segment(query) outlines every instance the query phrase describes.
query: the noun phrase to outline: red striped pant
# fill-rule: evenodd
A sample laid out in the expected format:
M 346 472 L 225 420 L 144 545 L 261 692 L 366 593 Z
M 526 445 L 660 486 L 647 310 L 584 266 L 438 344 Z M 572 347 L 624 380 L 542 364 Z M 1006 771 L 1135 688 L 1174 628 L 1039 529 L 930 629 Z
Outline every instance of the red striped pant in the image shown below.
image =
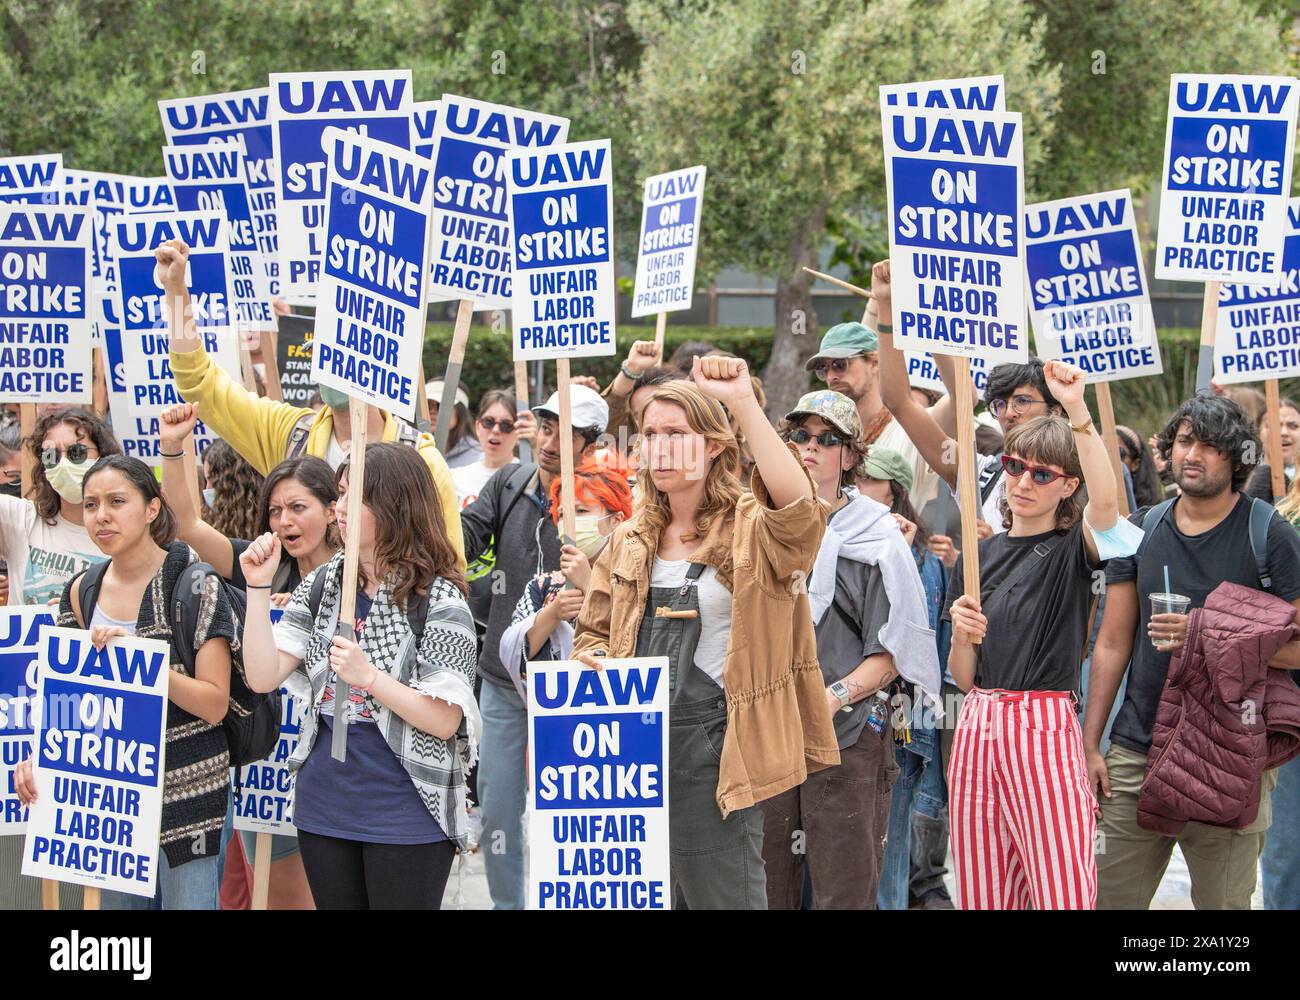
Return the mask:
M 1089 787 L 1080 726 L 1068 692 L 1011 692 L 974 689 L 965 698 L 955 734 L 948 774 L 951 847 L 960 909 L 1095 909 L 1097 884 L 1094 846 L 1096 801 Z

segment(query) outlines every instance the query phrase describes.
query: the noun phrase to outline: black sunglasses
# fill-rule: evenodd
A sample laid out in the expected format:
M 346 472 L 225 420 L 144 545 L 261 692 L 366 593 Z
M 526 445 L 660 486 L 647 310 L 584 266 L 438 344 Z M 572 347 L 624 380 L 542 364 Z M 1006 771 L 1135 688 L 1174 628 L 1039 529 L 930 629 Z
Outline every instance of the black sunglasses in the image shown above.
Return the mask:
M 516 423 L 512 421 L 503 419 L 499 420 L 489 417 L 481 417 L 478 421 L 480 425 L 486 430 L 490 432 L 499 429 L 504 434 L 508 435 L 513 433 L 516 427 Z
M 846 439 L 830 431 L 826 431 L 814 436 L 807 430 L 803 428 L 797 428 L 789 432 L 789 440 L 798 445 L 805 444 L 814 439 L 820 447 L 829 448 L 836 447 L 847 443 Z
M 65 451 L 54 446 L 47 446 L 41 450 L 41 462 L 45 469 L 54 469 L 65 454 L 70 462 L 77 464 L 84 462 L 89 456 L 92 447 L 82 443 L 70 445 Z
M 832 372 L 840 374 L 847 370 L 848 365 L 852 358 L 846 359 L 835 359 L 828 362 L 824 361 L 818 362 L 813 369 L 816 376 L 824 381 L 828 372 Z
M 1021 460 L 1003 455 L 1001 461 L 1006 474 L 1013 478 L 1019 478 L 1027 471 L 1030 475 L 1032 480 L 1036 485 L 1045 486 L 1058 479 L 1067 479 L 1071 477 L 1048 468 L 1029 465 Z

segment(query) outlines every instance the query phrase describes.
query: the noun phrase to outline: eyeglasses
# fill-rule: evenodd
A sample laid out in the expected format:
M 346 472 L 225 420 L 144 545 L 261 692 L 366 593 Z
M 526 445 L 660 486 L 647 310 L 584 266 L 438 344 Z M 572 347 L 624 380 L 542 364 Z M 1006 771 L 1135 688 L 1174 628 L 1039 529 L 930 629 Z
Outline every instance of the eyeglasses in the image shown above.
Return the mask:
M 69 446 L 65 451 L 54 446 L 48 446 L 41 449 L 41 461 L 44 468 L 49 469 L 55 468 L 65 454 L 70 462 L 77 464 L 84 462 L 90 455 L 91 450 L 95 451 L 94 457 L 98 457 L 98 450 L 82 443 L 78 443 Z
M 1047 405 L 1045 400 L 1022 395 L 1017 395 L 1008 399 L 994 399 L 988 403 L 988 410 L 996 417 L 1001 417 L 1010 405 L 1013 413 L 1019 414 L 1025 412 L 1035 405 Z
M 826 448 L 833 448 L 847 443 L 847 439 L 830 431 L 825 431 L 814 436 L 807 430 L 803 428 L 797 428 L 789 432 L 789 440 L 798 445 L 805 444 L 814 439 L 819 446 Z
M 498 429 L 504 434 L 508 435 L 514 433 L 516 426 L 515 421 L 505 420 L 499 420 L 489 417 L 482 417 L 477 421 L 484 429 L 490 432 Z
M 1003 455 L 1001 461 L 1006 474 L 1013 478 L 1020 478 L 1025 472 L 1029 473 L 1034 484 L 1044 486 L 1049 484 L 1058 479 L 1067 479 L 1072 477 L 1045 467 L 1029 465 L 1019 459 Z
M 835 359 L 828 362 L 824 361 L 816 363 L 813 370 L 818 378 L 825 381 L 829 372 L 833 372 L 837 374 L 841 374 L 845 372 L 852 358 L 845 359 Z

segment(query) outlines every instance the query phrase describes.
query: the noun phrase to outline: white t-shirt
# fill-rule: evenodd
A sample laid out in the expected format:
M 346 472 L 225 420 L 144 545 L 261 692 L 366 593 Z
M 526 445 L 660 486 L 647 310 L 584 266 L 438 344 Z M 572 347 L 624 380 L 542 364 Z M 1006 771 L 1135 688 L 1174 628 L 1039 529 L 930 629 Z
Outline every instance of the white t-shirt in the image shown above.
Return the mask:
M 476 499 L 488 480 L 499 470 L 488 468 L 482 460 L 466 465 L 450 469 L 451 476 L 457 492 L 461 511 Z M 517 464 L 517 459 L 512 459 L 510 464 Z
M 718 580 L 714 567 L 706 567 L 697 582 L 701 632 L 695 654 L 695 664 L 721 687 L 725 687 L 723 680 L 723 670 L 732 622 L 732 594 Z M 650 587 L 680 587 L 685 584 L 690 564 L 688 560 L 666 560 L 655 556 Z
M 9 565 L 10 604 L 43 605 L 58 601 L 67 582 L 92 564 L 104 561 L 106 557 L 91 540 L 84 526 L 59 516 L 52 526 L 38 516 L 34 504 L 29 500 L 0 495 L 0 555 Z

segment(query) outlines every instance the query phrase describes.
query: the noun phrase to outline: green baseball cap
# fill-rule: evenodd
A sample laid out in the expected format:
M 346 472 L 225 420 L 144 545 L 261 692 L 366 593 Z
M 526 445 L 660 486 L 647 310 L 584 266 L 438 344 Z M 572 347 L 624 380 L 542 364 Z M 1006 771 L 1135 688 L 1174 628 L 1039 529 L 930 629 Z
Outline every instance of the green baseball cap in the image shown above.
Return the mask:
M 862 436 L 862 424 L 855 405 L 849 397 L 829 389 L 823 389 L 804 394 L 799 400 L 795 408 L 784 416 L 787 422 L 803 416 L 816 416 L 837 429 L 844 435 L 859 441 Z
M 879 480 L 893 480 L 899 482 L 905 490 L 910 491 L 913 483 L 913 472 L 911 466 L 901 453 L 896 450 L 874 447 L 869 448 L 864 464 L 865 474 L 868 478 Z
M 812 371 L 819 360 L 830 360 L 856 357 L 868 353 L 875 353 L 878 349 L 878 338 L 876 333 L 861 323 L 857 322 L 846 322 L 835 325 L 828 330 L 822 339 L 818 353 L 808 360 L 805 366 L 807 370 Z

